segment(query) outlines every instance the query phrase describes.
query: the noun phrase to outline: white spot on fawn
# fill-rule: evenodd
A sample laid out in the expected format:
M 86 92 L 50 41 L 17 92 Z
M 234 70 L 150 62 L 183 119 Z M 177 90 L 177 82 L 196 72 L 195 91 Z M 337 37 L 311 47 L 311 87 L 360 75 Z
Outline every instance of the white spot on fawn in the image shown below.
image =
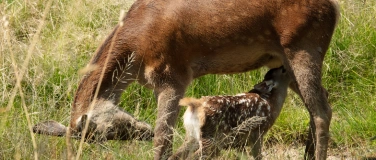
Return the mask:
M 248 99 L 241 99 L 240 101 L 239 99 L 239 104 L 241 104 L 248 101 L 246 100 Z

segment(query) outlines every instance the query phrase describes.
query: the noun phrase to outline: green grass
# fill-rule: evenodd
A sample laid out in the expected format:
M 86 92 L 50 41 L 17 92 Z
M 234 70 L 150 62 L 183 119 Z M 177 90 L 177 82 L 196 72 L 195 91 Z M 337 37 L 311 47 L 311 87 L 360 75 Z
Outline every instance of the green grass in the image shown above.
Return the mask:
M 127 10 L 133 1 L 76 1 L 68 0 L 53 2 L 44 19 L 42 14 L 47 7 L 45 1 L 0 0 L 0 108 L 6 108 L 16 83 L 14 65 L 20 70 L 40 24 L 44 22 L 26 71 L 21 82 L 23 94 L 17 93 L 9 111 L 0 114 L 0 159 L 33 159 L 34 148 L 25 113 L 22 106 L 22 95 L 32 124 L 49 119 L 53 119 L 68 125 L 70 108 L 80 77 L 78 70 L 87 64 L 96 49 L 117 23 L 119 15 L 121 9 Z M 330 94 L 329 100 L 333 110 L 333 117 L 331 125 L 331 150 L 343 150 L 350 153 L 355 157 L 366 156 L 376 156 L 371 150 L 376 147 L 376 142 L 368 139 L 376 135 L 376 80 L 376 5 L 376 1 L 368 1 L 348 0 L 340 3 L 342 15 L 325 59 L 323 73 L 323 84 L 328 90 Z M 309 115 L 298 96 L 290 92 L 280 117 L 267 136 L 266 147 L 276 143 L 288 146 L 292 144 L 303 145 L 309 121 Z M 253 84 L 260 81 L 266 69 L 235 75 L 211 75 L 202 77 L 194 81 L 188 90 L 186 95 L 198 97 L 206 95 L 233 94 L 248 91 Z M 111 141 L 100 144 L 84 144 L 82 159 L 151 159 L 153 155 L 151 142 L 128 141 L 128 142 Z M 124 92 L 120 106 L 142 120 L 154 125 L 156 111 L 156 103 L 152 92 L 134 83 Z M 35 135 L 37 150 L 40 159 L 66 159 L 67 152 L 66 138 Z M 182 143 L 184 132 L 179 121 L 176 132 L 175 141 L 175 147 Z M 225 151 L 223 157 L 232 158 L 237 154 L 231 151 Z M 72 140 L 73 151 L 77 151 L 80 141 Z M 13 54 L 14 60 L 10 59 Z

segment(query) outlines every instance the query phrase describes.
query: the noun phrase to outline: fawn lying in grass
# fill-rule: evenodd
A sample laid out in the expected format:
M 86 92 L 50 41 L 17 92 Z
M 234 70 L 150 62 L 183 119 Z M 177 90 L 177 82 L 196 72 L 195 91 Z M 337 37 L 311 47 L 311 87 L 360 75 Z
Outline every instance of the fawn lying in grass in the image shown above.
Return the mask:
M 280 112 L 287 94 L 287 89 L 290 83 L 290 78 L 284 68 L 271 69 L 265 76 L 263 82 L 255 85 L 253 89 L 247 93 L 240 94 L 233 96 L 205 96 L 199 99 L 191 98 L 185 98 L 180 101 L 180 105 L 188 107 L 184 115 L 184 124 L 186 131 L 186 138 L 184 143 L 170 159 L 193 159 L 214 157 L 218 155 L 221 149 L 232 148 L 242 149 L 247 145 L 252 147 L 252 154 L 255 159 L 261 159 L 261 149 L 263 136 L 274 123 Z

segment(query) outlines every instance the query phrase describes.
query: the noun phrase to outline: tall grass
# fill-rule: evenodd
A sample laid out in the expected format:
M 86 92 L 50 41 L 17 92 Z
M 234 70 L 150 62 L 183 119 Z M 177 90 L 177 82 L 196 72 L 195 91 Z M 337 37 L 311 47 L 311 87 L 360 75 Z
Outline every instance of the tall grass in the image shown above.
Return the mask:
M 325 82 L 332 96 L 331 101 L 334 113 L 334 117 L 331 129 L 333 140 L 336 145 L 344 145 L 354 147 L 362 147 L 365 145 L 370 145 L 374 147 L 376 143 L 367 140 L 376 135 L 376 105 L 376 100 L 374 96 L 376 92 L 375 78 L 376 66 L 375 62 L 376 50 L 376 20 L 371 15 L 376 14 L 376 5 L 375 1 L 355 1 L 351 3 L 341 3 L 344 9 L 341 22 L 336 33 L 332 43 L 332 47 L 326 58 L 326 67 L 324 75 Z
M 9 0 L 0 2 L 0 132 L 0 159 L 29 159 L 34 158 L 36 150 L 39 159 L 67 159 L 67 145 L 64 138 L 35 135 L 35 147 L 32 140 L 27 119 L 29 117 L 32 124 L 49 119 L 53 119 L 68 125 L 70 108 L 80 77 L 77 71 L 85 66 L 96 49 L 117 23 L 120 10 L 128 10 L 133 1 L 117 1 L 113 0 L 105 1 L 94 0 L 90 1 L 54 1 L 45 17 L 43 13 L 47 6 L 45 1 L 32 1 Z M 340 2 L 342 16 L 334 35 L 330 48 L 325 59 L 323 73 L 323 84 L 331 94 L 329 100 L 333 110 L 333 117 L 331 125 L 331 150 L 340 150 L 353 153 L 352 156 L 359 157 L 364 155 L 375 156 L 371 149 L 376 148 L 376 142 L 368 139 L 376 135 L 376 100 L 374 96 L 376 92 L 376 26 L 376 1 L 365 1 L 349 0 Z M 298 96 L 290 92 L 280 117 L 267 136 L 266 147 L 276 143 L 301 146 L 306 135 L 309 119 L 308 113 Z M 213 75 L 205 76 L 194 81 L 187 91 L 187 96 L 196 96 L 226 94 L 234 94 L 247 91 L 256 83 L 260 81 L 267 69 L 263 69 L 246 73 L 233 75 Z M 112 141 L 99 144 L 84 144 L 81 159 L 151 159 L 153 155 L 151 142 L 129 141 L 125 142 Z M 120 106 L 142 120 L 154 125 L 156 103 L 152 92 L 134 83 L 124 92 Z M 27 57 L 28 50 L 32 47 L 32 52 L 20 85 L 20 89 L 16 91 L 14 102 L 9 101 L 17 84 L 17 78 Z M 184 132 L 179 121 L 176 132 L 175 145 L 182 143 Z M 238 156 L 233 151 L 223 152 L 224 157 L 230 158 Z M 78 151 L 79 141 L 72 140 L 73 151 Z M 43 23 L 40 34 L 37 36 L 38 28 Z M 37 38 L 33 47 L 33 37 Z M 22 109 L 25 102 L 26 110 Z M 10 110 L 6 110 L 8 105 Z

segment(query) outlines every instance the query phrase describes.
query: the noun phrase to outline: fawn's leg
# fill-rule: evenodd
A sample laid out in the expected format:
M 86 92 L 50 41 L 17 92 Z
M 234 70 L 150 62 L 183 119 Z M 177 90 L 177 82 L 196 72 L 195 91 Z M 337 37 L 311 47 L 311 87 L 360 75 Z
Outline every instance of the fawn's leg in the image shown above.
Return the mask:
M 199 143 L 194 139 L 189 139 L 191 140 L 186 139 L 182 145 L 179 148 L 169 159 L 170 160 L 177 160 L 181 159 L 183 160 L 187 159 L 188 156 L 192 154 L 197 150 L 199 149 Z
M 199 147 L 194 154 L 190 155 L 187 159 L 192 160 L 212 159 L 213 159 L 218 156 L 219 156 L 220 152 L 220 146 L 222 145 L 221 142 L 217 142 L 218 139 L 208 138 L 202 138 L 201 144 L 202 146 L 199 145 Z
M 263 138 L 263 134 L 261 133 L 257 133 L 261 131 L 256 130 L 252 133 L 251 134 L 250 138 L 251 143 L 251 147 L 252 155 L 253 156 L 255 160 L 261 160 L 262 158 L 262 153 L 261 155 L 262 148 Z

